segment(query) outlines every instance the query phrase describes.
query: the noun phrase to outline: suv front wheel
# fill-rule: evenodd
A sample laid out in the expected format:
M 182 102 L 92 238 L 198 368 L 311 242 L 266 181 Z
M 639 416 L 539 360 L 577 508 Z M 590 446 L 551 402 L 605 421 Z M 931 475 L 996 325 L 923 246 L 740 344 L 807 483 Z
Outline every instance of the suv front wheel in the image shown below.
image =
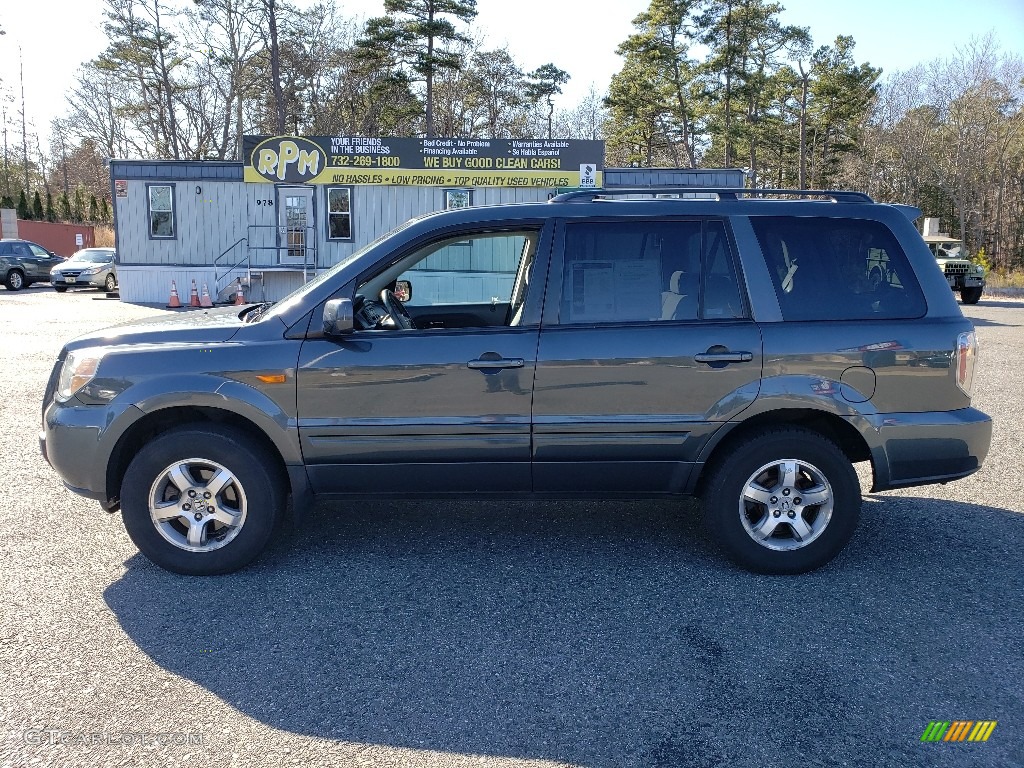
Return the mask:
M 768 429 L 752 434 L 729 448 L 712 471 L 704 497 L 706 523 L 713 536 L 735 562 L 752 571 L 771 574 L 803 573 L 828 563 L 848 543 L 857 525 L 861 504 L 860 483 L 850 461 L 833 442 L 812 431 L 787 427 Z
M 261 553 L 269 541 L 284 507 L 284 489 L 279 468 L 268 452 L 239 430 L 221 426 L 190 425 L 161 434 L 144 446 L 130 463 L 122 483 L 121 496 L 122 518 L 130 537 L 142 553 L 163 568 L 182 574 L 209 575 L 234 571 L 248 564 Z
M 8 273 L 4 282 L 8 290 L 13 291 L 17 291 L 27 286 L 24 275 L 19 269 L 11 269 Z
M 972 287 L 970 288 L 964 288 L 960 290 L 961 303 L 969 305 L 973 305 L 978 303 L 983 293 L 983 287 Z

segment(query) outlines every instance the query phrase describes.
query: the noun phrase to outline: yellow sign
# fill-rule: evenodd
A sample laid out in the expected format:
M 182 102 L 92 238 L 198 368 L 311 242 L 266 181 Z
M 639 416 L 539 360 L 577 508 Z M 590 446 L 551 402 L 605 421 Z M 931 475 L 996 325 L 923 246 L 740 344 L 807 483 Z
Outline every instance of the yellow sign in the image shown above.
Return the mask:
M 305 178 L 302 183 L 313 184 L 429 186 L 526 187 L 559 188 L 581 186 L 581 174 L 577 171 L 540 171 L 408 169 L 369 170 L 330 168 L 314 176 Z M 244 168 L 244 181 L 249 182 L 267 182 L 268 178 L 249 165 Z M 601 187 L 603 172 L 598 171 L 591 175 L 594 186 Z
M 316 143 L 300 137 L 273 137 L 262 142 L 253 151 L 251 157 L 252 165 L 245 168 L 246 172 L 252 171 L 256 177 L 252 181 L 261 181 L 299 183 L 310 183 L 327 165 L 327 156 Z

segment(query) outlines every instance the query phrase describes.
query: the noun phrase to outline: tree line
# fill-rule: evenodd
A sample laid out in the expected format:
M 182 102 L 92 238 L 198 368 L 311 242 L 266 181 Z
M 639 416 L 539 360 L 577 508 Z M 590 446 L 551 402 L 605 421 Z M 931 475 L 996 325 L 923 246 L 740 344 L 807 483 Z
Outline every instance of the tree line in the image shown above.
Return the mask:
M 1024 63 L 1019 55 L 1001 52 L 994 36 L 950 46 L 946 56 L 882 78 L 882 70 L 856 59 L 854 38 L 842 35 L 827 45 L 814 46 L 808 29 L 780 23 L 781 4 L 764 0 L 651 0 L 648 9 L 634 20 L 635 31 L 618 48 L 624 66 L 612 79 L 605 102 L 609 114 L 603 128 L 611 164 L 744 167 L 752 186 L 803 189 L 843 188 L 867 192 L 877 200 L 912 204 L 941 220 L 941 229 L 965 240 L 969 253 L 982 255 L 998 269 L 1024 268 Z
M 106 49 L 79 70 L 65 116 L 53 122 L 49 152 L 23 144 L 9 159 L 5 102 L 3 193 L 17 195 L 21 176 L 35 180 L 43 202 L 53 187 L 72 201 L 76 189 L 105 201 L 111 192 L 103 158 L 237 159 L 242 134 L 272 134 L 605 139 L 609 166 L 737 167 L 745 170 L 751 186 L 806 189 L 839 188 L 866 191 L 878 200 L 915 204 L 1002 269 L 1024 266 L 1024 69 L 1019 55 L 1001 52 L 994 37 L 965 42 L 942 57 L 904 72 L 887 73 L 857 58 L 852 36 L 815 45 L 808 28 L 781 23 L 782 4 L 768 0 L 652 0 L 616 49 L 623 64 L 607 85 L 597 84 L 575 105 L 562 105 L 557 97 L 570 76 L 553 61 L 527 73 L 508 48 L 489 48 L 476 29 L 476 0 L 382 0 L 383 15 L 365 20 L 344 17 L 331 0 L 302 9 L 280 0 L 104 0 Z

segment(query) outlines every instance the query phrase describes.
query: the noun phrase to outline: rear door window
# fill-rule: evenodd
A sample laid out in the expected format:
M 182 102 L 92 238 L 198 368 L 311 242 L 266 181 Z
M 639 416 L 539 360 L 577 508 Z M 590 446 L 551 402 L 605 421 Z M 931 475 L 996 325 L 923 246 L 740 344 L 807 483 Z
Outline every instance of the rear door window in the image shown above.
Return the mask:
M 920 286 L 903 250 L 890 230 L 881 221 L 817 217 L 751 217 L 751 222 L 760 243 L 779 301 L 783 317 L 787 320 L 909 319 L 923 316 L 928 309 Z
M 721 220 L 688 220 L 666 221 L 621 220 L 593 222 L 570 222 L 566 226 L 559 321 L 562 325 L 604 323 L 665 322 L 704 319 L 733 319 L 745 317 L 745 312 L 726 228 Z

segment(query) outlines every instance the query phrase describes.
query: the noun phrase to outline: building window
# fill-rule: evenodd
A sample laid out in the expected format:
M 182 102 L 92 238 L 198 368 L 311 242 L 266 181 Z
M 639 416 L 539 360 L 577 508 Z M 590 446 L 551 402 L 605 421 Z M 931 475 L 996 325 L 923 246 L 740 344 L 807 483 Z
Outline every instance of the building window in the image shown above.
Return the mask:
M 174 193 L 174 186 L 166 184 L 152 184 L 147 186 L 149 214 L 149 238 L 154 239 L 172 239 L 176 237 L 175 228 Z
M 335 240 L 349 240 L 353 239 L 351 202 L 352 192 L 352 187 L 327 187 L 328 205 L 328 239 Z
M 445 201 L 445 209 L 456 209 L 467 208 L 472 205 L 472 189 L 444 189 Z

